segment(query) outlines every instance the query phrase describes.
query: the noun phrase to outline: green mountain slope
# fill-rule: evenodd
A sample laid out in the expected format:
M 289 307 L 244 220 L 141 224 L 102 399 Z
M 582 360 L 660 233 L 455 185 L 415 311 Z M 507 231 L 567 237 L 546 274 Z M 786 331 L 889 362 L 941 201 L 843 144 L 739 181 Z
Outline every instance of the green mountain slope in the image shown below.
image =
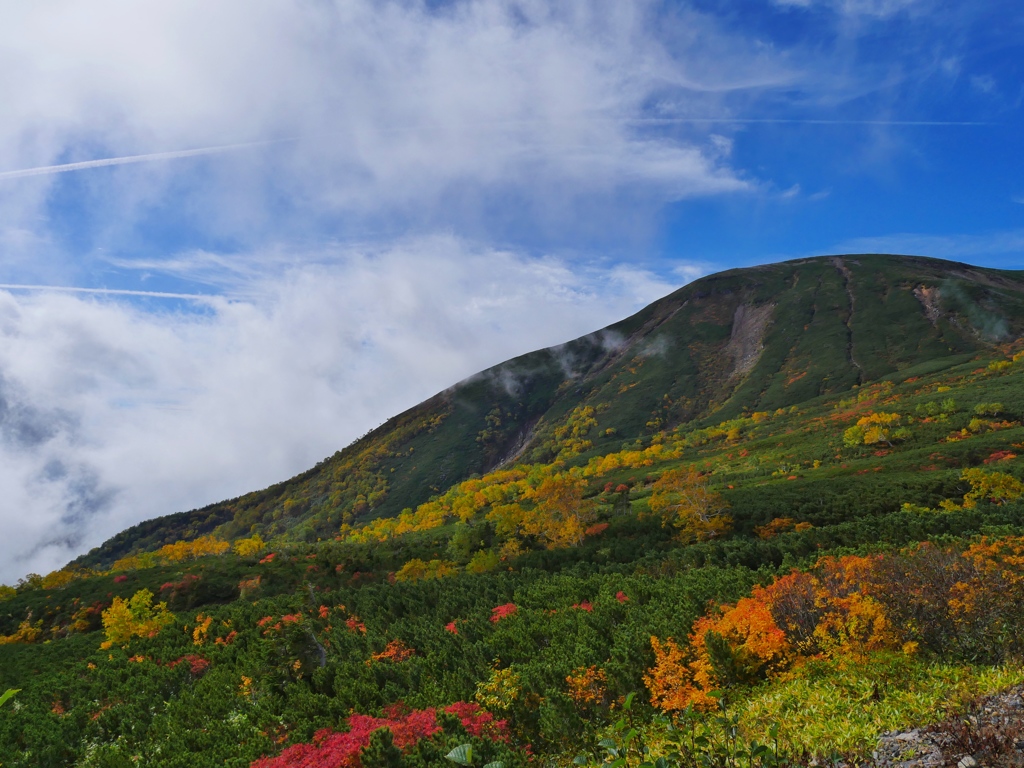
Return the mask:
M 160 766 L 451 768 L 450 752 L 469 744 L 475 765 L 568 765 L 581 752 L 597 768 L 610 748 L 634 728 L 669 768 L 748 763 L 755 767 L 866 762 L 881 733 L 937 723 L 978 695 L 1024 682 L 1024 511 L 1024 351 L 1020 275 L 918 259 L 859 256 L 796 262 L 708 277 L 598 334 L 497 366 L 412 409 L 305 474 L 257 494 L 135 526 L 91 555 L 97 562 L 135 550 L 146 553 L 100 569 L 71 567 L 0 589 L 0 690 L 21 689 L 0 713 L 0 763 L 21 768 Z M 729 756 L 720 747 L 750 750 L 773 735 L 784 758 Z M 676 756 L 658 712 L 675 712 L 688 746 Z M 713 691 L 725 691 L 723 717 L 679 712 L 690 704 L 718 711 Z M 428 501 L 394 517 L 397 495 Z M 391 728 L 395 744 L 371 735 L 382 724 Z M 979 765 L 1000 764 L 994 755 L 977 753 Z M 1016 750 L 1014 738 L 985 744 Z M 273 539 L 248 537 L 253 524 Z M 963 718 L 949 726 L 964 740 Z M 459 482 L 468 472 L 499 468 Z
M 512 461 L 542 462 L 609 452 L 656 432 L 691 422 L 696 428 L 757 411 L 773 411 L 874 381 L 898 371 L 936 372 L 1024 334 L 1024 272 L 993 270 L 926 258 L 877 255 L 856 255 L 806 259 L 720 273 L 691 283 L 623 321 L 563 345 L 526 354 L 475 375 L 398 416 L 301 475 L 266 489 L 194 511 L 158 518 L 126 530 L 76 562 L 88 566 L 108 565 L 119 557 L 210 533 L 230 540 L 254 532 L 306 542 L 335 535 L 341 524 L 397 515 L 403 508 L 413 508 L 462 480 Z

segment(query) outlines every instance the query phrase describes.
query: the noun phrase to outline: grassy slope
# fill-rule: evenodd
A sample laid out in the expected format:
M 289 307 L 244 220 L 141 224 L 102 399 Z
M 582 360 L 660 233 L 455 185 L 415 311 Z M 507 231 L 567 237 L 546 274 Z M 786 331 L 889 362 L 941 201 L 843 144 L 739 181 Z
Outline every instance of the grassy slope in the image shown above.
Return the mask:
M 562 346 L 530 353 L 478 374 L 395 418 L 305 473 L 264 490 L 198 510 L 148 521 L 125 531 L 76 562 L 82 565 L 107 565 L 120 556 L 212 532 L 231 539 L 253 531 L 307 542 L 332 535 L 341 523 L 397 514 L 475 473 L 482 473 L 513 457 L 550 462 L 552 432 L 583 405 L 599 409 L 599 428 L 588 435 L 596 450 L 609 451 L 663 429 L 686 423 L 711 424 L 755 410 L 773 411 L 918 366 L 941 368 L 1024 333 L 1024 275 L 923 258 L 862 255 L 802 260 L 711 275 L 686 286 L 620 323 Z M 747 347 L 759 351 L 751 371 L 737 374 L 737 310 L 765 310 L 763 333 L 751 332 Z

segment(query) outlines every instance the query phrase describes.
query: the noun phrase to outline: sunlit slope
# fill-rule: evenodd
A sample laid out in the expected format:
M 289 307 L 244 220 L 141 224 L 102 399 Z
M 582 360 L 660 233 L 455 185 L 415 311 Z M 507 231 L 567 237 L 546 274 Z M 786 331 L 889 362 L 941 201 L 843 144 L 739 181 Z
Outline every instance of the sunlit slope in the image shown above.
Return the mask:
M 716 274 L 691 283 L 627 319 L 570 343 L 521 356 L 467 379 L 393 419 L 305 473 L 269 488 L 195 511 L 159 518 L 130 528 L 80 560 L 84 564 L 108 563 L 120 556 L 212 532 L 229 539 L 255 532 L 307 540 L 334 535 L 341 523 L 394 515 L 469 477 L 513 460 L 540 462 L 575 456 L 604 452 L 680 423 L 716 423 L 746 412 L 772 411 L 869 382 L 898 371 L 934 372 L 1024 334 L 1024 274 L 917 257 L 858 255 L 806 259 Z

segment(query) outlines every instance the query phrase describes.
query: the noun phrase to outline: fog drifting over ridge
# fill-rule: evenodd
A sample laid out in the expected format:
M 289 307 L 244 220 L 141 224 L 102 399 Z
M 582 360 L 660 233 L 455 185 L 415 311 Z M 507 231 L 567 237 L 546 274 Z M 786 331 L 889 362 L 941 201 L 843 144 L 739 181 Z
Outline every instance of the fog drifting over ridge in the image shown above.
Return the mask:
M 755 50 L 719 31 L 713 19 L 685 8 L 668 18 L 651 2 L 478 0 L 437 5 L 421 2 L 183 3 L 145 7 L 119 0 L 12 6 L 0 35 L 0 59 L 21 73 L 0 84 L 6 117 L 0 128 L 0 282 L 211 295 L 206 301 L 185 304 L 117 295 L 0 291 L 0 522 L 5 533 L 0 581 L 51 570 L 130 524 L 264 487 L 309 467 L 392 415 L 488 365 L 535 348 L 562 342 L 620 319 L 677 286 L 640 268 L 587 255 L 541 258 L 546 249 L 494 246 L 505 232 L 615 232 L 644 224 L 658 201 L 750 191 L 755 183 L 730 168 L 731 141 L 713 131 L 655 131 L 634 122 L 664 100 L 668 110 L 718 108 L 725 95 L 788 80 L 786 66 L 769 50 Z
M 157 515 L 190 509 L 256 489 L 305 469 L 393 415 L 476 371 L 533 348 L 560 343 L 619 319 L 676 287 L 642 270 L 593 263 L 584 269 L 559 261 L 471 247 L 453 238 L 434 238 L 372 252 L 346 252 L 332 265 L 295 268 L 270 284 L 250 285 L 247 299 L 215 299 L 206 311 L 154 311 L 125 301 L 54 293 L 0 293 L 0 495 L 4 500 L 5 560 L 0 580 L 11 583 L 28 572 L 48 572 L 129 525 Z

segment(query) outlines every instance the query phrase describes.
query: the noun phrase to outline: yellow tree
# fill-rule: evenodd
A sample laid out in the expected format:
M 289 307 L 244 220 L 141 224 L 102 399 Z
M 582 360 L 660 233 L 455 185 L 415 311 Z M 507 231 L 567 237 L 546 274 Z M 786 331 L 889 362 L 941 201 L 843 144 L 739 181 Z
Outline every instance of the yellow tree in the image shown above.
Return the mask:
M 233 548 L 235 553 L 243 558 L 257 555 L 264 550 L 266 545 L 261 537 L 258 533 L 248 538 L 240 539 L 235 542 Z
M 1024 483 L 1011 475 L 998 472 L 987 472 L 979 468 L 969 468 L 962 471 L 961 479 L 968 481 L 972 488 L 964 497 L 964 507 L 975 507 L 979 501 L 986 500 L 999 505 L 1005 502 L 1020 499 L 1024 494 Z
M 680 539 L 685 542 L 707 540 L 724 534 L 731 530 L 732 518 L 727 513 L 729 506 L 720 494 L 711 489 L 709 478 L 691 467 L 666 471 L 653 485 L 649 505 L 652 512 L 661 515 L 665 524 L 671 524 L 678 528 Z
M 593 500 L 582 498 L 586 483 L 584 479 L 566 473 L 546 478 L 535 491 L 534 498 L 537 506 L 524 527 L 524 533 L 538 536 L 546 541 L 548 548 L 558 548 L 576 546 L 584 540 L 585 532 L 595 517 Z
M 101 644 L 101 648 L 107 649 L 115 644 L 124 645 L 134 636 L 145 637 L 154 637 L 162 627 L 174 621 L 174 615 L 167 610 L 167 604 L 163 602 L 153 605 L 153 593 L 147 589 L 142 589 L 134 594 L 128 601 L 116 596 L 110 607 L 102 612 L 102 620 L 107 640 Z
M 883 442 L 891 447 L 894 441 L 904 440 L 910 436 L 910 432 L 905 428 L 901 427 L 901 416 L 896 413 L 888 413 L 881 412 L 868 414 L 859 418 L 855 425 L 844 431 L 844 444 L 851 447 L 862 445 L 872 445 Z
M 445 578 L 454 575 L 458 572 L 457 566 L 451 562 L 434 559 L 427 562 L 417 557 L 406 562 L 399 571 L 395 573 L 395 580 L 400 581 L 415 581 Z

